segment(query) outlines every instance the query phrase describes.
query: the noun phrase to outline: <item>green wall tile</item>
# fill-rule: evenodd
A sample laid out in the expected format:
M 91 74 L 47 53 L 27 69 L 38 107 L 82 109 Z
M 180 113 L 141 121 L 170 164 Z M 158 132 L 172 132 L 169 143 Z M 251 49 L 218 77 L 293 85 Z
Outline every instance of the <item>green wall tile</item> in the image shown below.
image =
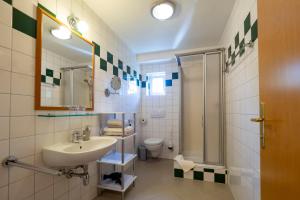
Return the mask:
M 246 35 L 250 29 L 251 27 L 251 17 L 250 12 L 245 19 L 244 22 L 244 35 Z
M 130 66 L 127 66 L 127 71 L 125 71 L 129 74 L 131 74 L 131 70 Z
M 240 44 L 239 47 L 240 52 L 238 53 L 240 53 L 239 56 L 241 57 L 245 52 L 245 40 L 243 39 Z
M 15 8 L 13 8 L 13 28 L 17 30 L 34 38 L 36 38 L 36 24 L 37 26 L 36 20 L 27 15 Z
M 100 69 L 105 70 L 103 71 L 107 71 L 107 61 L 101 58 L 100 59 Z
M 52 69 L 48 69 L 47 67 L 46 72 L 46 76 L 53 77 L 53 70 Z
M 207 172 L 214 173 L 214 169 L 208 168 L 204 168 L 204 172 Z
M 95 55 L 96 55 L 100 57 L 100 45 L 95 42 L 92 43 L 95 45 Z
M 174 176 L 176 177 L 183 178 L 184 177 L 184 173 L 182 169 L 174 169 Z
M 51 11 L 44 6 L 42 4 L 38 3 L 38 7 L 42 9 L 48 13 L 49 14 L 53 16 L 54 17 L 56 17 L 56 15 Z
M 124 70 L 123 73 L 123 80 L 127 80 L 127 74 Z
M 113 75 L 118 76 L 118 67 L 114 66 L 113 67 Z
M 258 28 L 257 19 L 252 26 L 251 29 L 251 40 L 254 42 L 258 37 Z
M 113 55 L 109 52 L 107 52 L 107 62 L 111 63 L 112 65 L 113 63 Z
M 54 78 L 53 81 L 54 84 L 60 86 L 60 79 Z
M 220 183 L 224 183 L 225 185 L 226 181 L 226 180 L 225 176 L 226 178 L 225 174 L 221 174 L 215 173 L 214 176 L 214 182 Z
M 203 182 L 204 177 L 204 173 L 200 171 L 194 171 L 193 174 L 193 179 L 196 180 L 202 180 Z
M 44 83 L 46 82 L 46 76 L 45 75 L 41 75 L 41 82 Z
M 231 47 L 231 46 L 228 48 L 228 58 L 229 60 L 232 54 Z
M 175 80 L 179 78 L 179 76 L 178 72 L 173 72 L 172 75 L 172 80 Z
M 139 80 L 142 81 L 142 76 L 143 75 L 139 74 Z
M 238 32 L 235 37 L 235 48 L 237 48 L 239 44 L 239 32 Z
M 122 70 L 123 70 L 123 62 L 120 60 L 118 60 L 118 68 Z
M 11 5 L 12 5 L 12 0 L 4 0 L 4 2 L 6 2 Z

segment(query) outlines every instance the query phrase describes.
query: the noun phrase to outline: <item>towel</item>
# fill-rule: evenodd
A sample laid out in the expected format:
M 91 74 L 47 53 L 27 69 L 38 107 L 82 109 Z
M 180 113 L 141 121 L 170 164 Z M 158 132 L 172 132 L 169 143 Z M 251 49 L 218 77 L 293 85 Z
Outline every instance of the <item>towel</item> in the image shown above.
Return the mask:
M 177 155 L 174 159 L 182 168 L 184 172 L 185 173 L 189 171 L 194 168 L 196 164 L 192 161 L 186 160 L 183 159 L 185 158 L 181 155 Z
M 117 136 L 122 136 L 123 132 L 122 128 L 114 128 L 106 127 L 102 130 L 104 131 L 104 135 Z M 133 127 L 129 126 L 127 126 L 126 128 L 125 126 L 124 132 L 125 130 L 125 135 L 128 135 L 133 134 L 134 130 Z
M 114 120 L 108 120 L 107 122 L 107 126 L 110 128 L 122 128 L 123 124 L 122 120 L 112 119 Z

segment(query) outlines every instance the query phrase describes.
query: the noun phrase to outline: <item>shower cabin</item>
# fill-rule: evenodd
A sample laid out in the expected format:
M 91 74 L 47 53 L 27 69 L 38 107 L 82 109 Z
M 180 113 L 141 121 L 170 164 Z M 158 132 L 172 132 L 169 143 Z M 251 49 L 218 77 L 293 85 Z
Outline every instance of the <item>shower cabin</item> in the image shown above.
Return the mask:
M 179 70 L 181 85 L 180 90 L 180 103 L 181 107 L 180 124 L 179 153 L 183 155 L 185 159 L 199 163 L 217 165 L 224 165 L 224 92 L 224 49 L 214 49 L 192 53 L 176 55 Z

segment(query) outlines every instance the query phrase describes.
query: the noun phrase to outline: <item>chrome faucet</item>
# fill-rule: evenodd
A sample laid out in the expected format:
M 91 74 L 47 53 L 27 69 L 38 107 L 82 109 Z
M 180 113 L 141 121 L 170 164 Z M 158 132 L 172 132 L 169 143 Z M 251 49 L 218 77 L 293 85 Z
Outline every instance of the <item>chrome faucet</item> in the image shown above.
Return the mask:
M 74 130 L 72 133 L 72 143 L 79 143 L 80 141 L 80 139 L 81 141 L 83 137 L 80 131 L 78 130 Z
M 83 131 L 82 137 L 83 141 L 87 141 L 91 139 L 90 138 L 91 130 L 89 126 L 86 126 L 86 127 Z

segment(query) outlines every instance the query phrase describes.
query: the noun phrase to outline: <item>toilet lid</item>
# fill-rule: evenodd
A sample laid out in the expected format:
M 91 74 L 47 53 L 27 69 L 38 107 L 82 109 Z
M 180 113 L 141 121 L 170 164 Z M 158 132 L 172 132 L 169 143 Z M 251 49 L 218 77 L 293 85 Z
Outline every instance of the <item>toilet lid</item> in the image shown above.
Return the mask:
M 160 138 L 149 138 L 145 140 L 144 143 L 146 144 L 153 145 L 162 143 L 163 140 Z

